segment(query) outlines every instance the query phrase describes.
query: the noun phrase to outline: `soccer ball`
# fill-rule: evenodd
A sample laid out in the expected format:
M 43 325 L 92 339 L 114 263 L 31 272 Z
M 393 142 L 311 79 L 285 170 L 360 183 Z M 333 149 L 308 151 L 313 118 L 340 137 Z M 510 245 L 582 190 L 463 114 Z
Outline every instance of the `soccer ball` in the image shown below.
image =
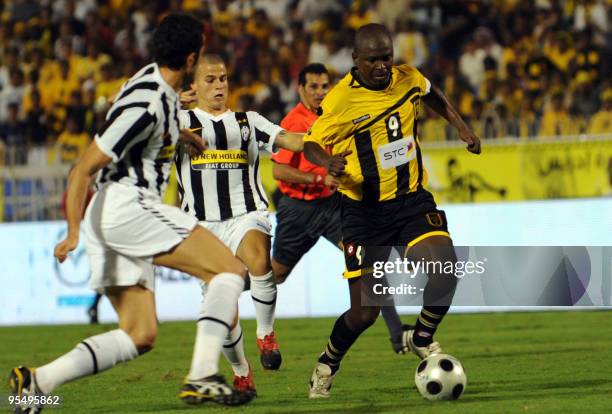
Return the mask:
M 417 367 L 415 374 L 415 380 L 416 386 L 420 394 L 425 398 L 429 400 L 453 400 L 457 399 L 461 396 L 465 389 L 467 382 L 465 371 L 461 362 L 453 356 L 446 354 L 435 354 L 421 361 Z

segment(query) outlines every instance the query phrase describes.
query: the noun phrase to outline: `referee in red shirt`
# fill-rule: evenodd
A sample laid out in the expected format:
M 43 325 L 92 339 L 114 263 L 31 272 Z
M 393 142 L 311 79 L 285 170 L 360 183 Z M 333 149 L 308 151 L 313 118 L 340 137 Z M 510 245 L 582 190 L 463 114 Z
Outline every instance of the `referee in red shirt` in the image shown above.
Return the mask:
M 281 149 L 271 157 L 274 161 L 273 170 L 274 177 L 278 182 L 282 196 L 277 206 L 277 224 L 275 233 L 272 264 L 277 283 L 282 283 L 297 263 L 316 243 L 321 235 L 333 244 L 341 248 L 340 207 L 339 199 L 340 195 L 334 190 L 338 183 L 336 178 L 327 174 L 326 168 L 310 163 L 301 152 L 297 153 Z M 307 132 L 317 118 L 321 103 L 331 86 L 328 73 L 324 65 L 317 63 L 312 63 L 303 68 L 299 75 L 299 91 L 300 101 L 285 117 L 279 125 L 287 131 L 300 132 Z
M 335 191 L 338 184 L 337 178 L 327 174 L 326 168 L 310 163 L 302 152 L 296 153 L 281 148 L 272 158 L 274 162 L 273 169 L 274 178 L 278 181 L 282 196 L 278 202 L 276 216 L 277 222 L 274 240 L 272 265 L 277 283 L 283 283 L 299 260 L 313 247 L 321 236 L 342 249 L 342 236 L 340 224 L 340 194 Z M 279 125 L 287 131 L 300 132 L 307 132 L 320 114 L 320 105 L 331 86 L 329 76 L 325 66 L 319 63 L 311 63 L 303 68 L 299 75 L 298 89 L 300 101 L 285 117 Z M 407 344 L 403 333 L 412 327 L 402 324 L 394 307 L 382 307 L 382 314 L 387 325 L 394 351 L 401 354 L 407 352 Z

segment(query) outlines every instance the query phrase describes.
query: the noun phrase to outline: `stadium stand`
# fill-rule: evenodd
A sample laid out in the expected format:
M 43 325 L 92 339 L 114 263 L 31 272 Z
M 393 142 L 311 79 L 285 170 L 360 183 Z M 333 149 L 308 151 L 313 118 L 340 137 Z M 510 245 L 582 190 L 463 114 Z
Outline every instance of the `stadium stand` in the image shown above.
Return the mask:
M 412 64 L 446 92 L 480 135 L 486 139 L 513 138 L 549 139 L 555 135 L 612 134 L 611 36 L 609 28 L 612 14 L 609 0 L 504 0 L 479 1 L 403 0 L 355 1 L 293 0 L 209 1 L 77 0 L 41 1 L 15 0 L 0 3 L 0 138 L 3 221 L 54 219 L 59 217 L 58 209 L 65 178 L 54 176 L 53 171 L 63 173 L 80 154 L 103 119 L 109 104 L 125 79 L 149 59 L 147 46 L 155 23 L 167 13 L 180 10 L 196 14 L 205 21 L 206 49 L 225 56 L 231 76 L 230 106 L 235 110 L 256 110 L 277 123 L 297 101 L 295 84 L 298 72 L 307 62 L 320 61 L 339 77 L 352 67 L 351 42 L 354 30 L 367 22 L 381 22 L 394 29 L 396 61 Z M 455 141 L 457 137 L 433 114 L 423 111 L 420 138 L 425 142 Z M 45 201 L 28 208 L 28 203 L 36 198 Z

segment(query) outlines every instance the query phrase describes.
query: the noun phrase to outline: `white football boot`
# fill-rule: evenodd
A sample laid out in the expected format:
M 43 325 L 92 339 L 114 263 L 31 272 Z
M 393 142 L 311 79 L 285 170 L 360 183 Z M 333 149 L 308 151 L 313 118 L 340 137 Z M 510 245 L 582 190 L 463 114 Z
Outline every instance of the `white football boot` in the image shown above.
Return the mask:
M 416 346 L 413 340 L 413 338 L 415 331 L 413 330 L 409 330 L 403 332 L 404 341 L 408 344 L 408 348 L 422 360 L 432 355 L 443 353 L 440 344 L 437 342 L 431 342 L 428 346 L 420 347 Z
M 329 365 L 317 362 L 310 381 L 310 385 L 309 398 L 328 398 L 330 395 L 330 391 L 335 373 L 333 374 Z

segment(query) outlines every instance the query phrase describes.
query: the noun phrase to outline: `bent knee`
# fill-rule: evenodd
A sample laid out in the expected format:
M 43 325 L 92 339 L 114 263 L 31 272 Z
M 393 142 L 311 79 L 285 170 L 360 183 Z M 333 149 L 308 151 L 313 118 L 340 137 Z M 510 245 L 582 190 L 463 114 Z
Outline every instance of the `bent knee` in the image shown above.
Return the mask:
M 368 313 L 367 318 L 367 323 L 368 321 L 371 325 L 372 324 L 378 319 L 378 315 L 380 315 L 380 309 L 376 308 L 378 309 L 374 310 L 373 311 Z
M 348 315 L 347 321 L 351 329 L 358 332 L 362 332 L 368 328 L 375 323 L 380 312 L 380 307 L 361 307 L 358 309 L 351 309 Z
M 140 354 L 147 352 L 154 348 L 157 335 L 157 329 L 149 329 L 147 330 L 135 330 L 127 333 L 134 343 Z
M 364 330 L 368 328 L 375 323 L 377 319 L 380 312 L 380 307 L 362 307 L 361 309 L 360 316 L 359 320 L 361 329 Z
M 261 276 L 266 274 L 270 272 L 271 268 L 270 261 L 265 258 L 260 256 L 260 257 L 256 258 L 253 262 L 247 265 L 249 271 L 251 275 L 257 276 Z
M 269 252 L 264 249 L 258 247 L 249 252 L 245 257 L 241 257 L 244 263 L 247 267 L 249 272 L 253 275 L 260 276 L 265 274 L 269 272 L 272 268 Z

